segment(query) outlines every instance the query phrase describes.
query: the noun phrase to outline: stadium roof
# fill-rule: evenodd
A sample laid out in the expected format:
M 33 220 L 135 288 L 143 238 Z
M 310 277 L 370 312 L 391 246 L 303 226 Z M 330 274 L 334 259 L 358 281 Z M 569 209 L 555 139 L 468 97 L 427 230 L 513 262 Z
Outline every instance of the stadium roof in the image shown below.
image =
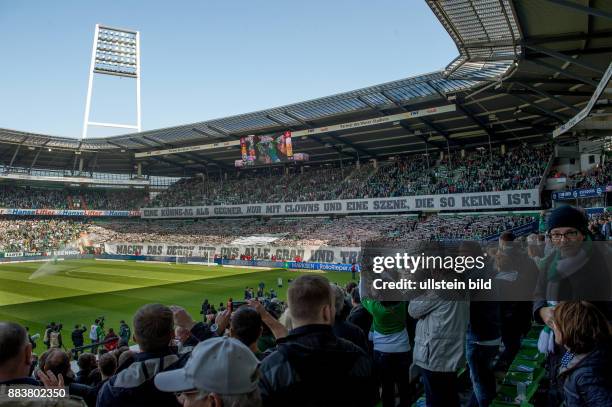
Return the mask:
M 7 167 L 77 170 L 83 158 L 83 171 L 133 172 L 137 162 L 142 161 L 144 173 L 150 175 L 188 175 L 216 168 L 232 168 L 234 160 L 240 158 L 239 145 L 137 159 L 135 153 L 235 140 L 245 135 L 278 133 L 287 130 L 298 131 L 456 103 L 456 110 L 430 116 L 410 118 L 374 126 L 327 132 L 294 140 L 294 152 L 308 152 L 312 163 L 344 159 L 384 158 L 398 154 L 451 149 L 507 142 L 550 140 L 552 130 L 570 119 L 586 105 L 612 58 L 612 2 L 604 0 L 427 0 L 428 4 L 456 44 L 459 54 L 444 70 L 326 97 L 261 111 L 179 126 L 111 137 L 81 140 L 0 129 L 0 162 Z

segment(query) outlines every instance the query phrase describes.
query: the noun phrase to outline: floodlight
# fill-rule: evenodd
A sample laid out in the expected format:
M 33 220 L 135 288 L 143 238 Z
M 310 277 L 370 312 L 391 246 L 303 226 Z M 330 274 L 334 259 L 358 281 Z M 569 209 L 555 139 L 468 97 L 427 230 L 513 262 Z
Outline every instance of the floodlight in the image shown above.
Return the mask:
M 141 131 L 140 79 L 140 36 L 138 31 L 114 28 L 97 24 L 95 30 L 90 68 L 82 138 L 86 138 L 88 126 L 92 125 L 97 126 L 125 128 Z M 133 125 L 91 122 L 89 118 L 91 105 L 91 98 L 94 74 L 112 75 L 136 79 L 136 90 L 137 124 Z

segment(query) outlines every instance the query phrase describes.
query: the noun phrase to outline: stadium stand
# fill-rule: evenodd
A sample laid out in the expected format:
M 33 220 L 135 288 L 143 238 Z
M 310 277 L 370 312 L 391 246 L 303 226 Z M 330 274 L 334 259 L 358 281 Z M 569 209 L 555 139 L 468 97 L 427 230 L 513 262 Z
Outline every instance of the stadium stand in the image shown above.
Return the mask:
M 134 188 L 124 189 L 81 189 L 59 188 L 45 188 L 30 186 L 16 186 L 0 185 L 0 207 L 10 208 L 49 209 L 82 209 L 105 210 L 137 210 L 146 202 L 145 192 Z
M 85 235 L 91 245 L 117 242 L 148 243 L 219 244 L 228 245 L 240 238 L 261 236 L 274 237 L 270 244 L 276 246 L 324 246 L 359 247 L 362 241 L 381 239 L 390 239 L 400 242 L 412 240 L 450 240 L 454 239 L 481 240 L 534 221 L 533 216 L 475 215 L 458 215 L 451 218 L 447 217 L 432 216 L 416 219 L 403 216 L 384 216 L 368 217 L 354 216 L 335 219 L 325 218 L 291 218 L 263 220 L 253 219 L 244 220 L 220 219 L 201 220 L 197 222 L 185 221 L 154 221 L 144 222 L 132 220 L 100 221 L 87 221 L 48 219 L 28 219 L 0 220 L 0 226 L 5 232 L 0 238 L 0 252 L 46 252 L 68 248 L 75 248 L 83 244 L 78 240 Z
M 472 192 L 482 192 L 533 188 L 538 186 L 550 159 L 551 149 L 547 146 L 522 145 L 512 149 L 502 155 L 500 149 L 495 149 L 490 153 L 483 150 L 473 150 L 462 156 L 458 152 L 435 161 L 428 156 L 416 156 L 396 157 L 393 161 L 383 162 L 375 167 L 371 164 L 360 166 L 310 168 L 298 174 L 285 174 L 279 169 L 250 174 L 236 173 L 235 178 L 206 179 L 198 177 L 176 183 L 153 200 L 148 206 L 155 207 L 190 206 L 209 204 L 240 204 L 270 202 L 284 202 L 385 197 Z M 263 183 L 272 183 L 269 190 L 258 187 Z
M 34 302 L 0 308 L 0 316 L 17 322 L 0 322 L 0 405 L 15 405 L 14 390 L 43 388 L 67 391 L 61 401 L 45 400 L 45 405 L 396 406 L 398 400 L 404 405 L 458 407 L 460 405 L 520 406 L 612 406 L 611 301 L 587 302 L 578 297 L 558 302 L 558 287 L 572 286 L 580 278 L 590 289 L 604 291 L 611 285 L 597 271 L 605 270 L 609 248 L 603 240 L 612 240 L 612 217 L 606 208 L 590 208 L 588 220 L 582 211 L 549 199 L 553 189 L 543 191 L 552 160 L 581 158 L 592 139 L 609 137 L 604 120 L 595 120 L 587 106 L 595 95 L 596 117 L 610 116 L 608 101 L 595 94 L 612 56 L 612 2 L 600 1 L 427 0 L 427 3 L 452 38 L 460 54 L 444 70 L 323 98 L 258 112 L 103 139 L 76 140 L 0 128 L 0 254 L 7 263 L 27 259 L 27 254 L 125 242 L 230 245 L 243 238 L 271 238 L 270 246 L 358 246 L 365 240 L 438 241 L 441 247 L 461 250 L 486 247 L 480 241 L 494 237 L 487 269 L 511 286 L 522 278 L 537 280 L 526 301 L 452 301 L 429 291 L 411 301 L 382 301 L 363 294 L 363 286 L 351 281 L 342 289 L 321 274 L 283 272 L 277 288 L 288 286 L 286 300 L 271 294 L 254 295 L 253 287 L 245 287 L 245 302 L 232 300 L 212 305 L 202 297 L 201 320 L 180 305 L 187 291 L 204 296 L 233 282 L 249 281 L 246 274 L 233 274 L 219 266 L 220 281 L 189 280 L 185 291 L 173 279 L 182 271 L 191 276 L 201 276 L 202 265 L 134 263 L 137 275 L 128 275 L 115 259 L 101 266 L 109 283 L 126 291 L 105 295 L 89 294 L 86 287 L 64 287 L 66 280 L 78 277 L 100 285 L 99 273 L 66 266 L 72 274 L 59 275 L 55 283 L 44 272 Z M 542 202 L 523 211 L 490 211 L 474 213 L 406 210 L 402 215 L 153 220 L 8 212 L 5 209 L 69 209 L 129 210 L 143 208 L 538 190 Z M 240 136 L 296 131 L 295 150 L 310 154 L 310 161 L 239 170 L 232 166 L 239 156 Z M 599 164 L 569 167 L 569 181 L 553 191 L 593 188 L 603 204 L 609 202 L 607 187 L 611 181 L 610 147 L 597 149 Z M 71 337 L 76 349 L 65 349 L 61 323 L 50 322 L 42 332 L 28 332 L 24 324 L 55 320 L 45 292 L 65 289 L 74 295 L 58 301 L 66 313 L 85 312 L 89 321 L 78 321 Z M 11 292 L 32 270 L 8 263 L 1 279 L 6 295 L 18 302 L 29 296 Z M 368 129 L 320 130 L 352 121 L 380 121 Z M 100 312 L 120 312 L 121 325 L 106 327 Z M 152 184 L 153 177 L 181 177 L 166 190 Z M 150 293 L 138 290 L 131 284 L 146 278 L 153 285 Z M 571 252 L 564 243 L 585 241 L 585 249 Z M 510 232 L 526 226 L 532 234 L 526 240 Z M 145 304 L 159 300 L 161 292 L 178 305 Z M 129 301 L 138 301 L 138 311 L 122 311 Z M 106 185 L 107 188 L 67 187 L 74 184 Z M 575 150 L 569 155 L 557 154 L 560 146 Z M 520 257 L 513 249 L 527 249 L 528 257 Z M 108 179 L 94 177 L 94 171 L 105 171 Z M 79 368 L 71 363 L 71 354 L 79 356 Z M 50 273 L 62 268 L 51 260 Z M 564 130 L 565 137 L 550 136 L 555 131 Z M 54 180 L 55 189 L 40 184 Z M 574 115 L 589 110 L 580 121 Z

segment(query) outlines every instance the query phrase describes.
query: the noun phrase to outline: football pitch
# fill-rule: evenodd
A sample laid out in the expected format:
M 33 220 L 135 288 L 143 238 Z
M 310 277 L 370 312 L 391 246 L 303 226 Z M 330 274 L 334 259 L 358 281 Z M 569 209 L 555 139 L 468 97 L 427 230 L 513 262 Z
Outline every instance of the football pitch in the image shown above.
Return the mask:
M 149 263 L 126 261 L 68 260 L 67 261 L 0 264 L 0 320 L 13 321 L 29 327 L 31 335 L 39 332 L 42 338 L 46 325 L 51 321 L 63 324 L 62 337 L 66 348 L 72 347 L 70 334 L 75 324 L 83 324 L 89 328 L 96 317 L 105 316 L 105 330 L 111 327 L 118 331 L 119 321 L 123 319 L 131 326 L 131 319 L 135 311 L 145 303 L 175 304 L 185 307 L 197 322 L 201 319 L 200 308 L 205 297 L 217 308 L 231 297 L 235 300 L 243 300 L 245 286 L 253 287 L 256 291 L 259 283 L 264 282 L 266 291 L 273 287 L 281 300 L 286 298 L 287 280 L 307 273 L 282 270 L 268 270 L 182 264 Z M 330 280 L 343 285 L 351 279 L 351 273 L 329 272 L 324 274 Z M 45 347 L 39 339 L 36 351 L 41 352 Z M 283 279 L 283 287 L 279 289 L 276 282 L 279 277 Z

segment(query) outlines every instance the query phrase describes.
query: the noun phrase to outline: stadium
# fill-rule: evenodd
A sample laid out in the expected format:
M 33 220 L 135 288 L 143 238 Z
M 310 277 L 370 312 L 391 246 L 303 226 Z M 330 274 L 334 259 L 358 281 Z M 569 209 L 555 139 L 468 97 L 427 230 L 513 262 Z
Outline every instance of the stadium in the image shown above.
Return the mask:
M 88 92 L 82 138 L 71 138 L 0 128 L 0 405 L 190 406 L 612 406 L 612 259 L 610 243 L 612 239 L 612 2 L 602 0 L 424 0 L 455 45 L 458 54 L 437 71 L 269 109 L 152 130 L 142 130 L 140 99 L 140 32 L 97 24 L 93 41 Z M 373 256 L 399 249 L 415 254 L 480 255 L 505 299 L 453 298 L 434 292 L 391 298 L 367 289 Z M 137 125 L 101 123 L 89 120 L 93 75 L 119 76 L 137 83 Z M 86 137 L 91 126 L 123 128 L 127 133 L 105 137 Z M 381 278 L 391 281 L 396 274 L 385 272 Z

